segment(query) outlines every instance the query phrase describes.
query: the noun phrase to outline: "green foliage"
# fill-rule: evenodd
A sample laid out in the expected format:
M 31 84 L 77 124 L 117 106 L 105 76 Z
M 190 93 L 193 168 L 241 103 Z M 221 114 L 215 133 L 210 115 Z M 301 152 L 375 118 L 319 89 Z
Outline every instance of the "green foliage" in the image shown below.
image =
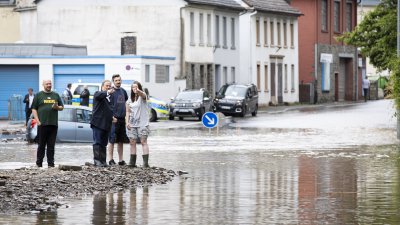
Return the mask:
M 361 54 L 366 57 L 370 57 L 370 61 L 379 71 L 390 69 L 390 61 L 396 56 L 397 52 L 397 0 L 383 0 L 375 9 L 366 14 L 361 22 L 352 32 L 348 32 L 338 38 L 339 41 L 343 41 L 347 44 L 353 45 L 361 48 Z
M 395 104 L 397 109 L 400 110 L 400 58 L 396 58 L 391 61 L 390 66 L 392 69 L 391 71 L 390 82 L 393 89 L 392 91 L 392 95 L 395 100 Z

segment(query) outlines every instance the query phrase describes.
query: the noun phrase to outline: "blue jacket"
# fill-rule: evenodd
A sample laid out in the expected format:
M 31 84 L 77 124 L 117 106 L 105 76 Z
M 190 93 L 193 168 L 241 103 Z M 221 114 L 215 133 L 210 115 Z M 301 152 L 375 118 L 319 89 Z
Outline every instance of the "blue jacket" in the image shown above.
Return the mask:
M 111 129 L 113 113 L 113 109 L 111 100 L 112 96 L 111 94 L 107 99 L 107 92 L 105 91 L 96 91 L 93 97 L 93 107 L 92 118 L 90 123 L 91 125 L 103 130 L 110 131 Z

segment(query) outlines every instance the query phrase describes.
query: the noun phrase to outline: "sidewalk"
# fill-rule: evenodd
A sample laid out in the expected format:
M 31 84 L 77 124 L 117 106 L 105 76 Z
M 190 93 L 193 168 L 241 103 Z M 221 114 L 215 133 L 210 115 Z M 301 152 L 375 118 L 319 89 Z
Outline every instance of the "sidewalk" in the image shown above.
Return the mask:
M 364 103 L 364 101 L 360 101 L 356 102 L 338 102 L 319 104 L 300 104 L 285 106 L 273 106 L 261 107 L 258 109 L 258 113 L 265 113 L 269 114 L 284 113 L 289 111 L 302 110 L 320 110 L 335 107 L 345 107 L 352 106 Z M 0 134 L 8 134 L 25 133 L 26 127 L 25 129 L 24 121 L 16 123 L 15 121 L 5 120 L 0 120 Z

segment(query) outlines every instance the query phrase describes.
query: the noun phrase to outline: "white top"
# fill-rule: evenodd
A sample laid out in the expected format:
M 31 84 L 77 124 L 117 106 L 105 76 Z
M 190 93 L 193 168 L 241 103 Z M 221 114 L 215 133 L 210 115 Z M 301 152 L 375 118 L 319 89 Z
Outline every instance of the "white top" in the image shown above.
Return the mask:
M 29 95 L 29 108 L 31 108 L 34 97 L 33 93 L 32 95 Z
M 362 82 L 362 88 L 364 89 L 368 89 L 370 86 L 370 81 L 369 80 L 364 78 Z
M 127 103 L 127 107 L 129 107 L 130 108 L 129 123 L 131 127 L 144 127 L 149 125 L 149 111 L 147 103 L 147 101 L 139 96 L 137 101 L 133 102 L 132 102 L 130 98 L 128 99 Z

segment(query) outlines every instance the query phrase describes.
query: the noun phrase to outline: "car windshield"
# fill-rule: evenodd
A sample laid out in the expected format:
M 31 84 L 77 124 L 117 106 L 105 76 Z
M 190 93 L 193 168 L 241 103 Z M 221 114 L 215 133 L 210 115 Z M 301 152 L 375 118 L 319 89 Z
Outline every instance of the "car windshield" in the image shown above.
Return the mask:
M 231 85 L 227 87 L 225 91 L 224 96 L 239 97 L 245 97 L 247 89 L 248 88 L 241 86 Z
M 176 97 L 175 99 L 180 100 L 201 100 L 203 96 L 202 92 L 180 92 Z

